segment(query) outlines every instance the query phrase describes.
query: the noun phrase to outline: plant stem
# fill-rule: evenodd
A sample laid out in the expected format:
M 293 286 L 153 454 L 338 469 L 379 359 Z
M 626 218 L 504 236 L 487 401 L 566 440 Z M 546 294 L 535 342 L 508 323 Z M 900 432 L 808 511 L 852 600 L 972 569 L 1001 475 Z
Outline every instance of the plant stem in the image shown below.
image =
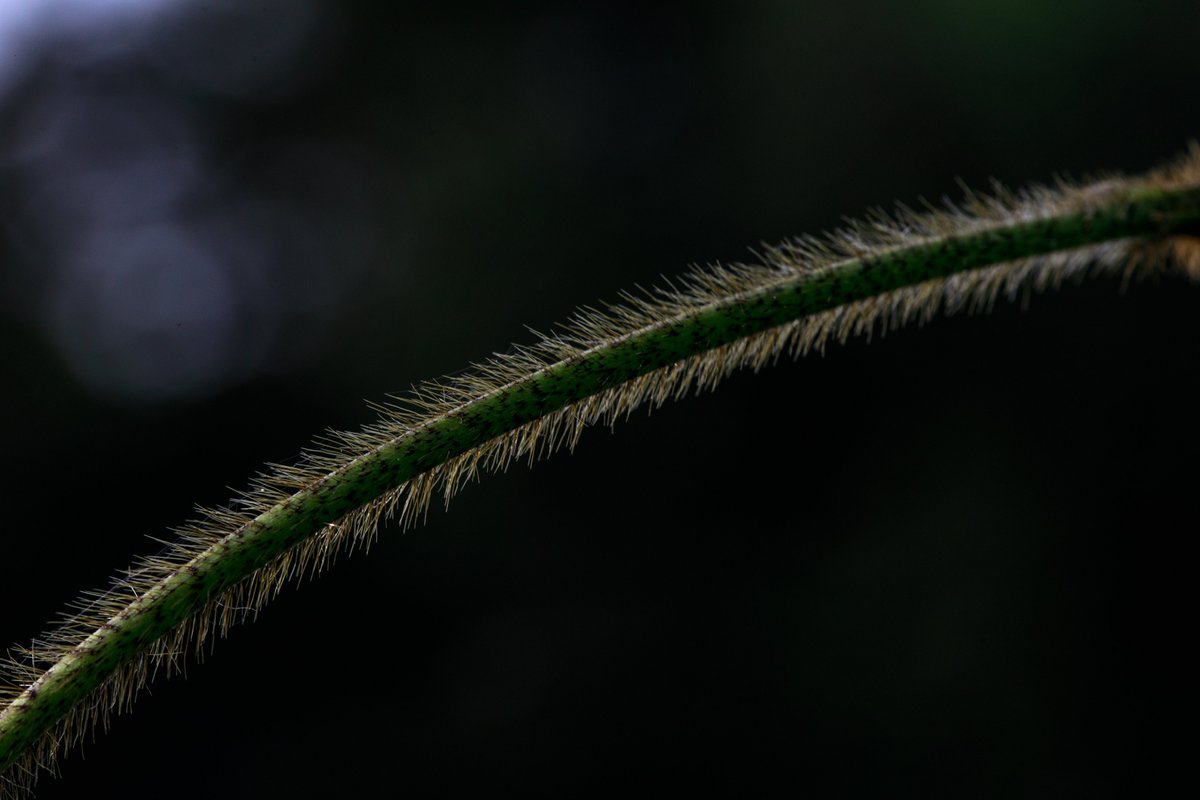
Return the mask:
M 246 523 L 147 590 L 67 653 L 0 713 L 0 772 L 12 765 L 48 730 L 126 664 L 229 589 L 301 542 L 387 492 L 461 454 L 567 406 L 687 358 L 811 315 L 934 279 L 1005 262 L 1133 237 L 1166 236 L 1200 224 L 1200 187 L 1146 185 L 1112 192 L 1085 209 L 1068 208 L 1034 219 L 1011 219 L 846 259 L 814 271 L 782 275 L 776 282 L 738 293 L 645 326 L 553 364 L 546 365 L 459 406 L 353 459 Z

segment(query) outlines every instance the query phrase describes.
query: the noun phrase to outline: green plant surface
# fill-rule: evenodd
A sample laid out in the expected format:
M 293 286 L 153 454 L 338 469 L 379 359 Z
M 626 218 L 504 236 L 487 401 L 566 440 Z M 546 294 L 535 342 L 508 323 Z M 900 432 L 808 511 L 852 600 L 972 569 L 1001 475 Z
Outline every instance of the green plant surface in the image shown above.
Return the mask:
M 427 384 L 397 405 L 383 407 L 381 421 L 362 432 L 330 435 L 297 466 L 276 468 L 230 505 L 183 527 L 178 543 L 138 564 L 111 589 L 30 648 L 16 651 L 0 684 L 9 688 L 0 717 L 0 766 L 14 790 L 28 785 L 27 775 L 130 700 L 160 663 L 174 669 L 181 653 L 200 647 L 209 633 L 239 621 L 276 594 L 286 580 L 318 569 L 339 549 L 370 541 L 382 517 L 397 514 L 408 524 L 421 514 L 434 493 L 450 496 L 465 480 L 519 458 L 539 458 L 563 444 L 572 445 L 587 424 L 613 421 L 642 405 L 657 405 L 694 389 L 711 387 L 735 368 L 763 366 L 785 352 L 797 355 L 841 339 L 928 318 L 933 313 L 986 307 L 996 300 L 1098 271 L 1152 274 L 1173 261 L 1192 271 L 1190 233 L 1200 227 L 1200 162 L 1195 151 L 1181 162 L 1149 175 L 965 200 L 961 207 L 888 219 L 879 214 L 824 238 L 800 238 L 769 250 L 761 264 L 705 270 L 601 312 L 585 311 L 561 332 L 446 381 Z

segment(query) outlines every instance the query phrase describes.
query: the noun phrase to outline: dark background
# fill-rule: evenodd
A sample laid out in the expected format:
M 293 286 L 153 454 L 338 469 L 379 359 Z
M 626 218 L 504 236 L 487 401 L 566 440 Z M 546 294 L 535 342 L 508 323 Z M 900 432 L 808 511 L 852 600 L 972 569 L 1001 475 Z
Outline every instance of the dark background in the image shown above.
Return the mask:
M 369 422 L 363 402 L 463 366 L 618 291 L 700 263 L 747 258 L 746 246 L 831 227 L 871 206 L 956 193 L 955 176 L 979 187 L 992 175 L 1011 185 L 1110 168 L 1140 171 L 1174 156 L 1200 131 L 1196 2 L 986 1 L 521 4 L 521 11 L 373 2 L 154 3 L 62 0 L 37 12 L 0 9 L 0 333 L 4 457 L 0 464 L 0 640 L 26 642 L 81 589 L 99 585 L 199 503 L 219 504 L 263 462 L 290 460 L 315 432 Z M 729 381 L 718 391 L 586 436 L 576 453 L 486 479 L 409 534 L 386 529 L 378 546 L 280 599 L 181 679 L 156 682 L 130 715 L 63 763 L 64 778 L 43 780 L 40 797 L 380 796 L 618 792 L 642 795 L 705 787 L 725 794 L 1114 796 L 1195 777 L 1186 729 L 1195 720 L 1193 562 L 1199 289 L 1171 277 L 1128 289 L 1104 279 L 980 317 L 948 319 Z

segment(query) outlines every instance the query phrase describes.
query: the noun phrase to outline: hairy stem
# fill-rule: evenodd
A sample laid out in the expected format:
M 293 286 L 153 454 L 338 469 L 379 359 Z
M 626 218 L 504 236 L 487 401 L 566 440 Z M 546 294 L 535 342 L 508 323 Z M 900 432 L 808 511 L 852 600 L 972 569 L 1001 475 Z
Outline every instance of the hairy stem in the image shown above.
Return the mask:
M 119 669 L 211 603 L 218 596 L 334 522 L 447 461 L 565 407 L 679 361 L 808 316 L 924 282 L 988 266 L 1127 238 L 1167 236 L 1200 225 L 1200 189 L 1193 185 L 1150 184 L 1109 191 L 1083 207 L 1066 206 L 1032 218 L 1005 219 L 837 260 L 814 271 L 783 273 L 775 280 L 701 304 L 645 325 L 494 387 L 355 457 L 254 517 L 154 584 L 74 646 L 0 712 L 0 772 L 15 764 L 32 745 Z

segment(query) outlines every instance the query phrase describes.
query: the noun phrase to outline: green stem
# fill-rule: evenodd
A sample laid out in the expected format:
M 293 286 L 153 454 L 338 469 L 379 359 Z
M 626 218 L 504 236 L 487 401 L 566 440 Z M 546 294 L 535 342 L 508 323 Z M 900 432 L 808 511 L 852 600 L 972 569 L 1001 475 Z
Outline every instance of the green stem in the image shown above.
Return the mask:
M 118 669 L 205 606 L 214 598 L 322 528 L 420 474 L 508 432 L 573 403 L 689 357 L 810 315 L 933 279 L 1009 261 L 1121 239 L 1168 235 L 1200 224 L 1200 187 L 1142 187 L 1113 193 L 1085 210 L 1069 209 L 1032 220 L 1006 221 L 842 261 L 811 273 L 794 273 L 765 286 L 733 295 L 649 325 L 567 359 L 533 371 L 522 379 L 483 395 L 355 459 L 255 518 L 150 589 L 74 648 L 0 714 L 0 772 L 13 765 L 34 742 Z

